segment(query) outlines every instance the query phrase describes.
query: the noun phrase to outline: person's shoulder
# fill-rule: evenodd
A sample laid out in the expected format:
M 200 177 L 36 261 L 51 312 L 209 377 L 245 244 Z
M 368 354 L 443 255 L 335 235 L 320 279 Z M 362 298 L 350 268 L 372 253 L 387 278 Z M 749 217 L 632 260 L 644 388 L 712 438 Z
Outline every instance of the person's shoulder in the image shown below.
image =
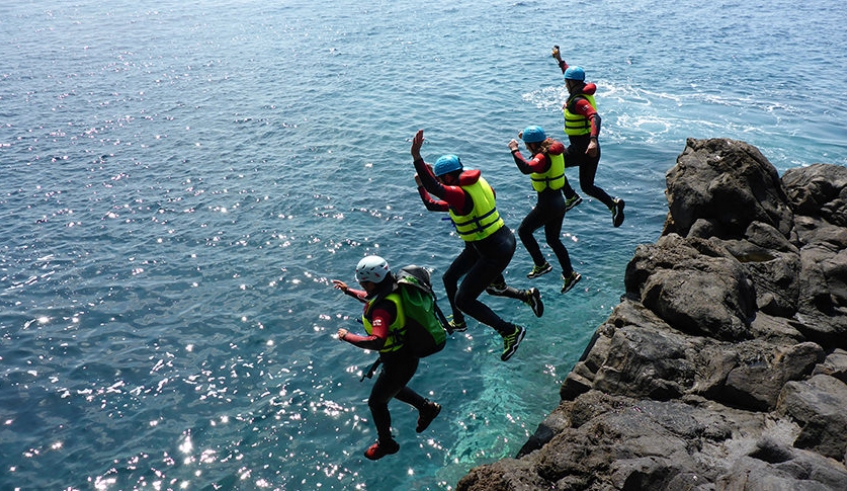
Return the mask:
M 460 176 L 459 181 L 459 186 L 465 186 L 474 184 L 479 181 L 481 175 L 481 171 L 477 169 L 473 169 L 464 171 Z
M 591 82 L 592 83 L 587 83 L 584 87 L 582 91 L 583 94 L 588 95 L 595 95 L 595 94 L 597 90 L 597 86 L 595 83 Z
M 554 155 L 559 155 L 565 152 L 565 147 L 563 143 L 559 141 L 555 140 L 549 147 L 548 153 Z

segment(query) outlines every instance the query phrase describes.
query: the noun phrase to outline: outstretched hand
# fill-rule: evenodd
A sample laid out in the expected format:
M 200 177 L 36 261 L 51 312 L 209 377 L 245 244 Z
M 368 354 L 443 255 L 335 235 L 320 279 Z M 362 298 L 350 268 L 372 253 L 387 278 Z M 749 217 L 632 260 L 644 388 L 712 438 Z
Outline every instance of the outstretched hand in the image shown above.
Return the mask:
M 561 61 L 561 57 L 559 47 L 558 45 L 555 45 L 552 50 L 552 57 L 558 61 Z
M 420 128 L 413 138 L 412 143 L 411 150 L 411 154 L 414 160 L 422 160 L 420 151 L 424 140 L 424 135 L 423 137 L 424 130 Z
M 335 289 L 339 289 L 340 290 L 344 293 L 346 294 L 348 290 L 348 285 L 344 282 L 340 280 L 332 280 L 333 285 Z

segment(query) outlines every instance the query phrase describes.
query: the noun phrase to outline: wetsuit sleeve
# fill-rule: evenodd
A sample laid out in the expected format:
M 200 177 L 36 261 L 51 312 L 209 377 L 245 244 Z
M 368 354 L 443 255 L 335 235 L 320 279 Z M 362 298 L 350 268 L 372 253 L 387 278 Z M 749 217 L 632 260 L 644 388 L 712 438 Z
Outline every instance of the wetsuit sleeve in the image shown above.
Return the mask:
M 601 126 L 601 120 L 600 116 L 587 100 L 587 99 L 580 97 L 574 102 L 572 112 L 579 114 L 585 117 L 589 120 L 591 126 L 590 135 L 593 138 L 598 138 Z
M 470 201 L 465 192 L 460 186 L 447 186 L 443 185 L 437 180 L 423 160 L 415 160 L 414 165 L 424 189 L 429 193 L 437 197 L 446 202 L 449 207 L 467 213 L 466 207 Z
M 549 168 L 550 162 L 549 158 L 542 153 L 536 154 L 531 160 L 527 161 L 521 154 L 519 150 L 514 150 L 512 155 L 518 168 L 523 174 L 540 173 L 544 173 Z
M 563 60 L 558 60 L 558 63 L 561 70 L 563 74 L 567 69 L 569 65 L 562 59 Z
M 348 288 L 344 293 L 348 295 L 353 297 L 362 302 L 366 301 L 367 294 L 364 290 L 359 290 Z
M 432 211 L 440 211 L 444 212 L 448 211 L 449 207 L 448 202 L 441 200 L 434 200 L 429 194 L 423 186 L 419 186 L 417 189 L 422 200 L 427 210 Z
M 349 333 L 342 339 L 362 349 L 377 350 L 381 349 L 384 345 L 388 337 L 388 328 L 393 322 L 396 315 L 396 308 L 392 302 L 390 305 L 382 303 L 373 308 L 371 315 L 372 335 L 362 335 Z

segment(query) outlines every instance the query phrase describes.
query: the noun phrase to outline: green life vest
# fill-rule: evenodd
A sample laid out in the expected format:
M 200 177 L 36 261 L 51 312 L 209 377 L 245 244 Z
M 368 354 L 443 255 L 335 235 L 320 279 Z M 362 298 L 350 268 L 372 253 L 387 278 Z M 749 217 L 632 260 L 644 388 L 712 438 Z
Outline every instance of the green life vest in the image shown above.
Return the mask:
M 549 168 L 543 173 L 531 173 L 530 175 L 534 191 L 541 192 L 547 189 L 558 190 L 563 188 L 566 181 L 565 174 L 565 163 L 563 154 L 552 155 L 548 153 L 547 156 L 551 162 Z
M 564 118 L 565 122 L 564 131 L 568 136 L 577 136 L 590 134 L 591 126 L 590 121 L 584 116 L 570 112 L 570 109 L 576 98 L 581 97 L 585 98 L 596 111 L 596 103 L 594 95 L 584 94 L 577 94 L 570 97 L 567 101 L 564 111 Z
M 388 336 L 383 347 L 379 350 L 380 353 L 391 352 L 401 349 L 404 345 L 406 326 L 406 318 L 402 302 L 398 293 L 392 293 L 382 298 L 394 303 L 396 310 L 396 315 L 394 321 L 388 328 Z M 372 298 L 367 303 L 362 318 L 365 331 L 369 335 L 373 335 L 373 327 L 370 318 L 371 311 L 378 298 Z
M 498 212 L 493 190 L 484 178 L 480 177 L 478 181 L 469 185 L 461 185 L 462 189 L 469 194 L 473 202 L 473 210 L 467 215 L 459 215 L 450 208 L 449 213 L 457 232 L 462 239 L 468 242 L 478 241 L 486 238 L 504 226 L 504 222 Z

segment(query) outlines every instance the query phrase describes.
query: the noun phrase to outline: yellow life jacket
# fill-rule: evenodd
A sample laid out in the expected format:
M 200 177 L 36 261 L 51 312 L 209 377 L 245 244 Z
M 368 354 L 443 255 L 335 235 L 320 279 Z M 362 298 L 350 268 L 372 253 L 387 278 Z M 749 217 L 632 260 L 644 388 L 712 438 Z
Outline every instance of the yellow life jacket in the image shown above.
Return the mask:
M 569 110 L 576 97 L 584 97 L 596 111 L 597 107 L 594 95 L 584 94 L 577 94 L 570 97 L 567 101 L 564 111 L 564 118 L 565 122 L 564 131 L 568 136 L 577 136 L 590 134 L 591 126 L 590 121 L 584 116 L 572 113 Z
M 383 298 L 394 303 L 396 310 L 396 315 L 394 321 L 388 328 L 388 336 L 383 347 L 379 350 L 380 353 L 391 352 L 401 349 L 404 345 L 406 330 L 406 318 L 399 293 L 392 293 Z M 377 297 L 368 301 L 366 305 L 362 316 L 362 320 L 365 330 L 368 335 L 372 335 L 373 331 L 373 326 L 370 320 L 370 313 L 377 299 Z
M 480 177 L 475 183 L 468 185 L 461 185 L 462 189 L 470 195 L 474 206 L 472 211 L 467 215 L 458 215 L 451 207 L 449 214 L 457 232 L 462 239 L 468 242 L 478 241 L 487 238 L 505 225 L 497 209 L 493 190 L 484 178 Z
M 532 186 L 536 192 L 541 192 L 547 189 L 558 190 L 563 188 L 566 181 L 565 174 L 565 165 L 564 156 L 562 153 L 554 155 L 548 153 L 547 156 L 550 160 L 550 165 L 546 172 L 542 173 L 530 173 Z

